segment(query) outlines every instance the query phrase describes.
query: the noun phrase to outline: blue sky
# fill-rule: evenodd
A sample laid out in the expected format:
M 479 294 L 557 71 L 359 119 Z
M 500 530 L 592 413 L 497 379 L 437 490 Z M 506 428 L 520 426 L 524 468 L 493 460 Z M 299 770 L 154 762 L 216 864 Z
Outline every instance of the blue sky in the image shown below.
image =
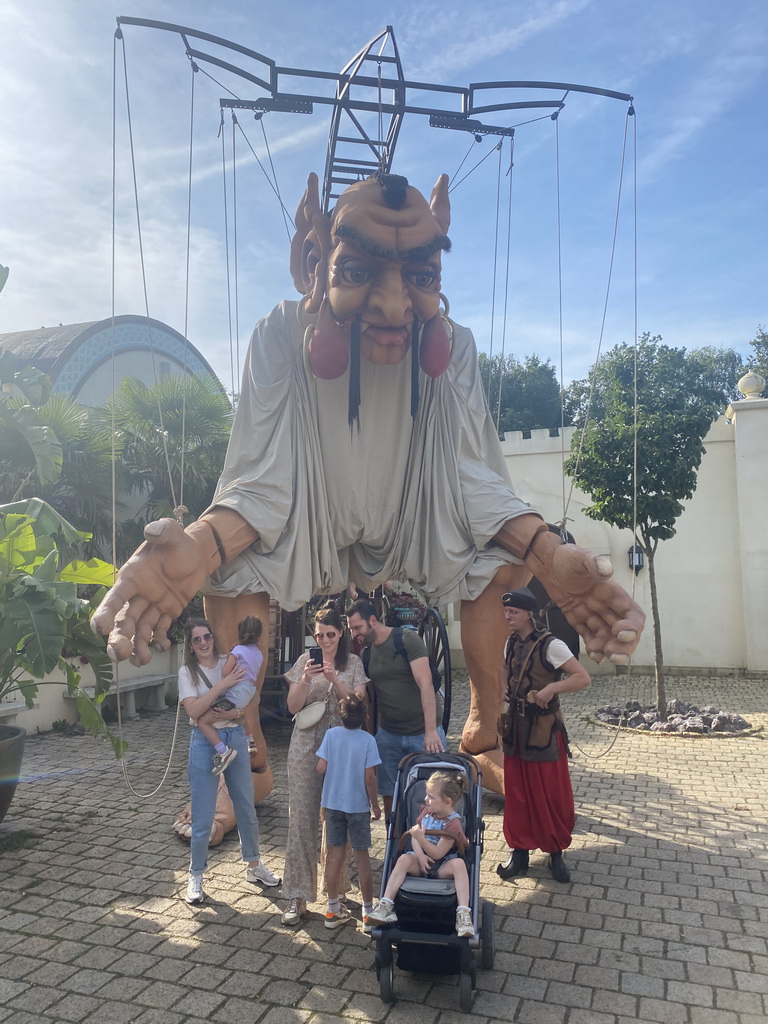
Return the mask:
M 0 262 L 12 270 L 0 303 L 0 332 L 97 319 L 110 315 L 112 231 L 112 64 L 116 14 L 170 21 L 238 41 L 287 66 L 337 71 L 387 23 L 394 27 L 406 78 L 453 85 L 500 80 L 553 80 L 608 88 L 634 95 L 637 139 L 637 262 L 638 326 L 677 346 L 732 345 L 746 355 L 758 325 L 768 323 L 768 266 L 765 237 L 768 220 L 768 140 L 764 96 L 768 82 L 768 5 L 762 0 L 727 5 L 711 0 L 518 0 L 516 4 L 399 2 L 386 5 L 130 0 L 4 0 L 0 36 Z M 404 126 L 393 167 L 427 194 L 439 173 L 454 174 L 470 148 L 462 173 L 492 153 L 451 195 L 453 252 L 444 259 L 443 287 L 455 319 L 473 328 L 480 349 L 502 345 L 502 303 L 507 303 L 506 352 L 560 360 L 555 124 L 548 118 L 518 128 L 515 141 L 508 292 L 504 279 L 508 177 L 503 173 L 495 322 L 492 318 L 498 158 L 491 139 L 475 145 L 466 133 L 436 130 L 414 115 Z M 183 331 L 190 89 L 191 74 L 181 41 L 176 35 L 128 27 L 125 34 L 150 314 Z M 606 292 L 627 104 L 616 100 L 571 94 L 559 119 L 562 294 L 565 379 L 585 376 L 595 358 Z M 230 387 L 231 373 L 219 124 L 221 87 L 197 74 L 188 335 Z M 288 271 L 288 242 L 278 204 L 242 140 L 238 148 L 238 309 L 240 355 L 254 322 L 280 299 L 295 297 Z M 329 109 L 316 106 L 313 116 L 268 114 L 263 122 L 284 204 L 294 212 L 309 171 L 323 172 Z M 144 313 L 122 93 L 117 144 L 116 313 Z M 634 331 L 633 150 L 629 148 L 603 348 L 631 339 Z M 266 157 L 262 127 L 244 115 L 240 124 L 260 158 Z M 248 99 L 258 92 L 210 68 L 219 80 Z M 493 114 L 486 120 L 510 125 L 526 118 Z

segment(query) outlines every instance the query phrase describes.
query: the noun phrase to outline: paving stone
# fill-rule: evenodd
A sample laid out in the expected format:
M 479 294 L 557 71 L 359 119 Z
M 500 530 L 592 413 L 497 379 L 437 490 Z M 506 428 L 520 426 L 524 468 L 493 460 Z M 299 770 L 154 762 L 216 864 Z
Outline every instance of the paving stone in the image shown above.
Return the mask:
M 683 1024 L 689 1020 L 687 1007 L 681 1003 L 673 1003 L 669 1001 L 649 998 L 641 998 L 639 1008 L 639 1019 L 645 1021 L 660 1022 L 660 1024 Z
M 546 1001 L 570 1007 L 578 1007 L 587 1008 L 591 1005 L 592 997 L 592 992 L 589 988 L 574 984 L 553 981 L 549 983 L 545 997 Z
M 77 1022 L 84 1020 L 88 1015 L 99 1009 L 100 1005 L 99 1001 L 91 996 L 73 994 L 65 996 L 55 1005 L 56 1019 L 60 1021 Z
M 687 982 L 669 981 L 667 987 L 667 998 L 673 1000 L 691 1005 L 710 1006 L 714 1005 L 714 996 L 712 988 L 703 985 L 693 984 Z
M 0 1023 L 187 1024 L 205 1020 L 218 1024 L 336 1024 L 340 1020 L 414 1024 L 462 1024 L 456 980 L 396 973 L 397 1004 L 382 1005 L 373 965 L 375 947 L 350 927 L 328 938 L 316 903 L 303 928 L 291 933 L 278 924 L 284 901 L 245 885 L 235 834 L 212 852 L 206 882 L 211 899 L 197 911 L 181 901 L 189 851 L 158 823 L 157 809 L 127 797 L 121 777 L 104 746 L 85 739 L 29 738 L 24 767 L 37 781 L 18 787 L 11 823 L 39 833 L 40 839 L 21 850 L 0 880 Z M 486 853 L 481 872 L 481 896 L 497 902 L 495 970 L 479 973 L 472 1020 L 543 1024 L 762 1024 L 768 1015 L 768 890 L 764 838 L 754 826 L 768 819 L 768 767 L 760 738 L 739 740 L 739 775 L 735 775 L 731 742 L 668 742 L 621 734 L 614 749 L 598 762 L 575 761 L 571 767 L 579 819 L 570 856 L 572 885 L 559 887 L 549 876 L 544 855 L 534 854 L 529 875 L 512 883 L 500 883 L 494 868 L 505 856 L 500 798 L 483 795 Z M 675 691 L 701 705 L 718 702 L 768 725 L 768 688 L 754 680 L 675 678 Z M 276 789 L 259 809 L 265 859 L 279 871 L 286 837 L 285 757 L 289 731 L 265 722 Z M 578 745 L 597 753 L 605 748 L 606 731 L 582 721 L 582 714 L 613 697 L 615 678 L 597 676 L 589 691 L 567 696 L 566 714 Z M 167 750 L 172 717 L 159 715 L 124 724 L 131 752 L 148 770 L 163 769 L 155 750 Z M 185 751 L 178 749 L 163 793 L 169 815 L 186 802 Z M 466 682 L 457 672 L 451 740 L 455 744 L 467 706 Z M 635 676 L 631 689 L 646 703 L 652 702 L 653 680 Z M 374 828 L 373 862 L 380 863 L 385 830 Z M 65 770 L 72 757 L 86 772 L 75 776 Z
M 665 994 L 665 983 L 662 979 L 649 976 L 626 972 L 621 974 L 620 983 L 622 992 L 632 995 L 654 997 L 663 999 Z
M 519 1024 L 564 1024 L 568 1010 L 565 1006 L 549 1006 L 536 1002 L 527 1001 L 520 1004 L 516 1019 Z
M 593 1010 L 585 1011 L 576 1009 L 572 1010 L 568 1018 L 568 1024 L 614 1024 L 615 1018 L 614 1014 L 604 1014 Z
M 718 1009 L 729 1010 L 742 1014 L 750 1014 L 759 1015 L 763 1013 L 763 1001 L 758 993 L 740 992 L 730 989 L 715 988 L 715 1004 Z

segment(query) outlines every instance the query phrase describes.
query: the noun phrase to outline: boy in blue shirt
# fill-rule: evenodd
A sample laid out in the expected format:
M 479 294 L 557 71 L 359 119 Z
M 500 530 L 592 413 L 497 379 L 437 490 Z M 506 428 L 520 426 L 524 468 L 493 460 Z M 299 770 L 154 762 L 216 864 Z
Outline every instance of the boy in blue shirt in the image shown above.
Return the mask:
M 351 693 L 340 701 L 338 711 L 343 727 L 328 729 L 317 752 L 317 772 L 324 776 L 322 806 L 325 811 L 327 856 L 326 861 L 326 883 L 328 898 L 325 928 L 334 929 L 352 919 L 352 914 L 339 898 L 340 877 L 348 837 L 354 851 L 363 903 L 363 931 L 369 935 L 373 926 L 367 923 L 373 901 L 373 882 L 369 851 L 371 844 L 370 817 L 378 820 L 381 816 L 376 784 L 376 767 L 381 761 L 374 738 L 362 729 L 367 713 L 367 704 L 364 698 Z

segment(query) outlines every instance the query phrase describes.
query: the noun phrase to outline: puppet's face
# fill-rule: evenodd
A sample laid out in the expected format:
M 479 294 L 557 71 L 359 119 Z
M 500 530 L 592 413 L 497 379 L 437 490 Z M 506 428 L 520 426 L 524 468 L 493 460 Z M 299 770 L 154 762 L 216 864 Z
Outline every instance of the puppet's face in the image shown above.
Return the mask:
M 373 363 L 391 365 L 399 363 L 409 350 L 413 320 L 427 322 L 438 313 L 441 271 L 440 251 L 449 245 L 426 200 L 414 189 L 408 186 L 405 204 L 398 210 L 386 205 L 378 182 L 366 181 L 347 190 L 338 202 L 331 226 L 331 250 L 328 264 L 327 295 L 333 316 L 347 331 L 357 314 L 361 317 L 361 354 Z

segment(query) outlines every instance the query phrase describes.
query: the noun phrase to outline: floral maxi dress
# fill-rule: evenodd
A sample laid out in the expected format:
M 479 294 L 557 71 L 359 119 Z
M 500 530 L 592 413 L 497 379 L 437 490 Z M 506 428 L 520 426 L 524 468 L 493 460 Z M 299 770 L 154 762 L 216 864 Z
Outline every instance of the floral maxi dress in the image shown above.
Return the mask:
M 287 758 L 289 815 L 289 824 L 283 877 L 282 894 L 286 899 L 299 898 L 311 903 L 316 901 L 318 864 L 320 851 L 320 812 L 323 777 L 316 772 L 317 761 L 316 752 L 328 728 L 342 724 L 338 714 L 338 696 L 332 687 L 325 714 L 317 724 L 305 730 L 294 726 Z M 346 669 L 338 673 L 339 679 L 351 689 L 365 684 L 367 679 L 361 660 L 350 653 Z M 325 699 L 328 689 L 328 681 L 321 675 L 309 687 L 305 704 Z M 305 653 L 284 676 L 290 684 L 298 681 L 309 658 Z

